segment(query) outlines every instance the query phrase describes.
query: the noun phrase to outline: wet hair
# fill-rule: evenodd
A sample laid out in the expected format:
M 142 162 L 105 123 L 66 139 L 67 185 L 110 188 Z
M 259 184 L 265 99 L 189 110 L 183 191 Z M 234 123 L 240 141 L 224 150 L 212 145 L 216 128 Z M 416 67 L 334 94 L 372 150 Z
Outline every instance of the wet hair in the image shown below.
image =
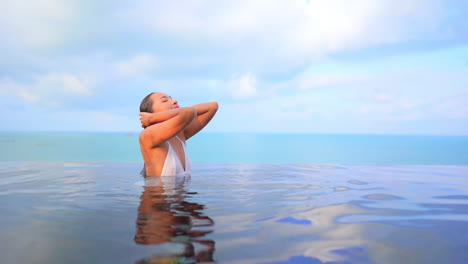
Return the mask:
M 152 113 L 153 111 L 153 100 L 151 99 L 151 95 L 155 93 L 154 92 L 149 94 L 142 100 L 142 101 L 140 105 L 140 112 L 145 112 Z

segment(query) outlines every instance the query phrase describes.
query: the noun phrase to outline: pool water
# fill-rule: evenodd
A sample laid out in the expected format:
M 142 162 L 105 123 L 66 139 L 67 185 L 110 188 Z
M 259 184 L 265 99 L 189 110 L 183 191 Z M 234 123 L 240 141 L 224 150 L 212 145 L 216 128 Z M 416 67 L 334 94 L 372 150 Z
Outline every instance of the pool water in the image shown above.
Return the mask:
M 468 166 L 318 164 L 194 163 L 192 175 L 183 177 L 143 179 L 139 174 L 141 163 L 123 162 L 21 162 L 0 162 L 0 253 L 2 263 L 257 263 L 468 263 Z

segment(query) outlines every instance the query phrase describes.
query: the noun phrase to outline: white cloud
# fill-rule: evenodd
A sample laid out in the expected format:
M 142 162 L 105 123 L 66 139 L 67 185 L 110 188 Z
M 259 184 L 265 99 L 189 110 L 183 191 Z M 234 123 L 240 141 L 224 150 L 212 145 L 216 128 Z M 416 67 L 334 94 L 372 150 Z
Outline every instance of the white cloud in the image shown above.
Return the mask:
M 51 73 L 43 75 L 35 75 L 32 82 L 18 82 L 8 78 L 0 79 L 0 92 L 5 95 L 18 97 L 28 102 L 37 103 L 52 107 L 61 105 L 60 101 L 63 97 L 76 95 L 87 96 L 94 94 L 92 88 L 95 84 L 96 81 L 94 76 L 90 75 L 74 75 L 67 73 Z
M 59 111 L 39 107 L 31 106 L 31 110 L 19 109 L 14 110 L 0 109 L 6 113 L 0 118 L 2 119 L 1 128 L 18 131 L 28 130 L 43 131 L 120 131 L 126 132 L 133 131 L 139 131 L 141 127 L 137 114 L 131 115 L 121 114 L 122 109 L 92 110 L 81 110 L 83 109 L 73 110 L 68 108 L 64 108 Z M 28 123 L 23 121 L 28 119 Z
M 13 95 L 13 92 L 14 94 L 16 90 L 20 89 L 21 86 L 19 85 L 9 78 L 2 78 L 4 79 L 0 79 L 0 93 L 3 95 Z
M 301 90 L 307 90 L 316 88 L 332 86 L 339 85 L 344 85 L 361 82 L 366 80 L 370 77 L 366 74 L 352 73 L 315 73 L 307 71 L 296 76 L 294 80 L 288 85 Z
M 31 48 L 46 48 L 60 43 L 65 37 L 70 29 L 67 25 L 72 21 L 77 18 L 77 4 L 73 1 L 51 0 L 20 0 L 16 1 L 0 1 L 0 28 L 5 28 L 9 33 L 18 37 L 22 44 Z
M 36 76 L 37 83 L 33 85 L 40 90 L 45 91 L 47 90 L 52 91 L 58 91 L 62 90 L 66 92 L 71 93 L 85 95 L 93 95 L 91 88 L 95 83 L 95 77 L 88 75 L 83 75 L 77 76 L 67 73 L 51 73 L 46 75 Z
M 441 120 L 454 119 L 464 119 L 468 118 L 468 107 L 465 105 L 468 100 L 468 94 L 465 87 L 468 83 L 468 79 L 465 72 L 461 71 L 445 72 L 443 70 L 427 69 L 404 71 L 377 74 L 372 76 L 367 80 L 352 88 L 354 96 L 354 100 L 349 103 L 354 109 L 352 112 L 356 114 L 353 118 L 362 120 L 379 121 L 426 121 L 433 120 L 434 124 Z
M 418 120 L 424 118 L 424 114 L 419 108 L 418 110 L 419 105 L 397 101 L 391 103 L 381 104 L 377 104 L 365 105 L 357 106 L 357 111 L 355 112 L 359 115 L 352 117 L 358 119 L 372 121 L 407 121 Z
M 0 65 L 0 90 L 5 108 L 40 106 L 57 107 L 77 99 L 76 105 L 83 110 L 90 107 L 102 109 L 116 103 L 120 105 L 137 104 L 132 95 L 143 96 L 154 90 L 167 92 L 186 105 L 215 100 L 222 104 L 220 114 L 228 108 L 239 117 L 224 116 L 231 122 L 231 130 L 275 131 L 280 130 L 313 131 L 321 125 L 322 132 L 334 122 L 344 122 L 355 128 L 354 120 L 370 126 L 384 120 L 428 120 L 432 118 L 460 120 L 468 118 L 465 97 L 449 97 L 467 85 L 466 72 L 449 73 L 454 69 L 460 69 L 459 57 L 466 52 L 466 48 L 450 49 L 435 54 L 423 52 L 417 48 L 425 49 L 424 40 L 444 37 L 443 31 L 462 23 L 445 20 L 447 9 L 443 0 L 409 0 L 404 2 L 388 0 L 317 0 L 267 1 L 229 0 L 218 2 L 203 0 L 180 2 L 143 0 L 127 5 L 70 0 L 0 1 L 0 32 L 4 37 L 2 59 Z M 396 56 L 373 56 L 382 44 L 399 44 L 410 44 L 411 50 L 404 46 L 393 45 Z M 342 51 L 355 51 L 366 56 L 363 60 L 352 58 L 346 62 L 340 61 Z M 104 91 L 115 91 L 112 100 L 106 100 Z M 19 98 L 12 103 L 6 101 L 13 96 Z M 377 47 L 368 53 L 367 47 Z M 93 74 L 81 73 L 83 69 Z M 97 116 L 101 113 L 86 112 Z M 325 119 L 330 123 L 319 123 Z
M 246 61 L 251 60 L 250 56 L 266 59 L 267 54 L 271 59 L 298 60 L 305 61 L 334 52 L 372 46 L 380 44 L 402 42 L 420 37 L 427 37 L 427 33 L 437 30 L 438 22 L 442 16 L 436 1 L 411 0 L 403 2 L 387 0 L 378 1 L 370 0 L 320 0 L 308 1 L 300 0 L 271 2 L 267 0 L 249 1 L 232 0 L 215 3 L 211 1 L 167 2 L 143 1 L 127 14 L 124 19 L 147 27 L 159 33 L 193 44 L 228 48 L 235 51 L 234 56 L 242 54 Z
M 251 73 L 248 73 L 243 75 L 236 79 L 232 80 L 228 83 L 227 87 L 231 92 L 231 94 L 234 99 L 238 99 L 240 100 L 245 99 L 249 99 L 254 98 L 258 96 L 257 85 L 257 81 L 255 76 Z
M 17 95 L 21 98 L 27 101 L 32 102 L 36 102 L 40 101 L 40 97 L 32 94 L 28 92 L 24 91 L 18 91 Z
M 156 67 L 156 61 L 157 61 L 155 57 L 149 54 L 139 54 L 125 61 L 117 62 L 115 66 L 118 76 L 123 77 L 134 77 L 139 75 L 143 75 Z
M 359 73 L 346 73 L 338 75 L 326 73 L 321 74 L 317 73 L 312 74 L 308 71 L 301 73 L 278 86 L 275 94 L 262 90 L 262 94 L 268 94 L 251 101 L 222 105 L 224 118 L 231 120 L 224 126 L 234 131 L 238 131 L 240 127 L 248 127 L 249 131 L 304 132 L 316 132 L 362 133 L 366 131 L 370 133 L 400 132 L 423 133 L 452 133 L 460 128 L 437 127 L 441 120 L 452 120 L 450 124 L 461 122 L 468 117 L 468 108 L 465 104 L 468 100 L 466 89 L 468 82 L 466 72 L 462 71 L 445 72 L 437 68 L 423 68 L 411 71 L 403 70 L 399 71 L 370 73 L 363 76 Z M 299 90 L 300 85 L 311 76 L 320 80 L 327 80 L 315 85 L 308 84 L 307 89 Z M 422 124 L 434 124 L 434 128 L 418 127 Z M 311 89 L 328 85 L 334 85 L 325 89 Z M 257 83 L 258 87 L 269 87 L 264 83 Z M 343 70 L 347 68 L 347 64 L 342 66 Z M 338 73 L 341 68 L 334 68 Z M 442 121 L 444 125 L 450 121 Z
M 375 95 L 375 99 L 378 101 L 380 101 L 384 102 L 392 100 L 393 97 L 391 95 L 383 93 L 380 93 Z M 405 105 L 405 106 L 409 106 L 407 105 L 409 104 Z

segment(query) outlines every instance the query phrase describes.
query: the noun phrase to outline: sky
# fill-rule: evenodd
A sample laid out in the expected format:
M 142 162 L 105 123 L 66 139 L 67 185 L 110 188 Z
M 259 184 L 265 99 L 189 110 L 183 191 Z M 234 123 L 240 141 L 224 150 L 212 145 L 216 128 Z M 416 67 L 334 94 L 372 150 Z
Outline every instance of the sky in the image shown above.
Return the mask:
M 166 92 L 183 106 L 212 101 L 220 103 L 218 113 L 206 128 L 207 132 L 377 134 L 468 135 L 468 0 L 299 0 L 282 1 L 260 0 L 187 1 L 33 0 L 0 0 L 0 131 L 96 131 L 137 132 L 141 130 L 138 116 L 140 101 L 151 92 Z

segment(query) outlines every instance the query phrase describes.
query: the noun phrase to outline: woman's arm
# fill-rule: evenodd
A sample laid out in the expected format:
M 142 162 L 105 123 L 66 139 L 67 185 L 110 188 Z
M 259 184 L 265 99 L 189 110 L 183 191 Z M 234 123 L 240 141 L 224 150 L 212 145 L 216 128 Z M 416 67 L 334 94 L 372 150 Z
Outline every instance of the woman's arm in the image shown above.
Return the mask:
M 171 109 L 169 110 L 151 114 L 144 114 L 140 113 L 142 125 L 145 128 L 140 135 L 140 143 L 152 147 L 159 146 L 161 143 L 169 139 L 183 130 L 193 121 L 196 116 L 196 107 L 182 107 L 184 108 Z
M 211 102 L 207 103 L 199 104 L 192 106 L 196 109 L 197 115 L 190 124 L 186 127 L 184 131 L 184 135 L 186 140 L 188 139 L 197 133 L 207 125 L 211 120 L 216 113 L 218 109 L 218 103 L 216 102 Z
M 140 121 L 142 125 L 143 128 L 168 120 L 180 113 L 178 112 L 184 111 L 184 108 L 178 108 L 176 109 L 172 109 L 160 112 L 154 113 L 140 112 Z

